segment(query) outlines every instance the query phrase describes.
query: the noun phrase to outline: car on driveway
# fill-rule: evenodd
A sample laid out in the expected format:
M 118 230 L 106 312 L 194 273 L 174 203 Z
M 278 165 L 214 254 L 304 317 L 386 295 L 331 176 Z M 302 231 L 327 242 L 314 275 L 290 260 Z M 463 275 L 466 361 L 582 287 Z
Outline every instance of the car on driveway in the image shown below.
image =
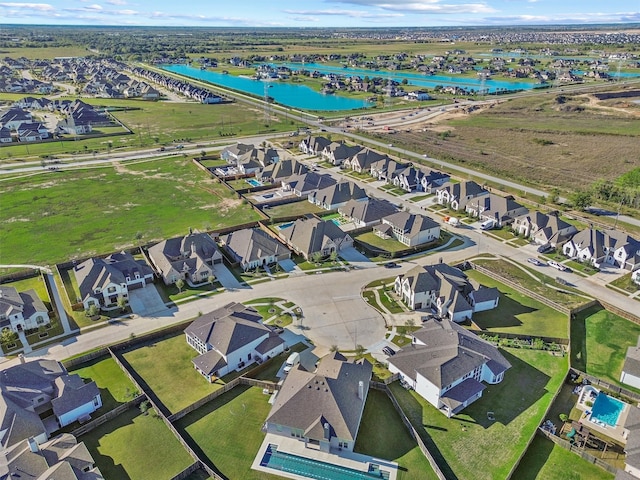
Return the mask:
M 548 262 L 548 265 L 559 270 L 560 271 L 567 271 L 567 267 L 559 263 L 552 260 Z
M 532 264 L 537 266 L 541 266 L 545 264 L 536 258 L 530 257 L 532 258 L 528 258 L 527 261 Z
M 384 264 L 384 267 L 387 268 L 391 269 L 392 268 L 398 268 L 401 266 L 394 262 L 388 262 Z
M 538 247 L 537 250 L 538 253 L 546 253 L 554 249 L 553 248 L 550 244 L 546 244 Z
M 395 355 L 396 352 L 394 350 L 387 346 L 384 346 L 382 350 L 384 354 L 388 355 L 386 356 L 391 356 Z

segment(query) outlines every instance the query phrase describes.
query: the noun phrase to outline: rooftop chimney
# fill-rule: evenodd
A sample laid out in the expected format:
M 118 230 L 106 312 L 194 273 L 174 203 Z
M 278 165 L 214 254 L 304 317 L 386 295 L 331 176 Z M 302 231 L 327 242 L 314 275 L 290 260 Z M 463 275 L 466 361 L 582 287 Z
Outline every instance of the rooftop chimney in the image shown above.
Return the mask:
M 29 437 L 31 438 L 28 438 L 28 441 L 31 452 L 35 453 L 39 453 L 40 451 L 39 446 L 35 439 L 33 437 Z
M 359 381 L 358 388 L 358 398 L 362 400 L 364 400 L 364 385 L 363 381 Z

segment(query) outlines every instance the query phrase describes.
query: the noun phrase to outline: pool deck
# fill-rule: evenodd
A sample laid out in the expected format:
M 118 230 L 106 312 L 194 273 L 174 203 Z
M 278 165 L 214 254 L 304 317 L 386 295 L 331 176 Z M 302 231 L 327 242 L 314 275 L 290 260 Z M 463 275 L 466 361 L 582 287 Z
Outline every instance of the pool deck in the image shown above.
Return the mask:
M 304 442 L 296 439 L 272 434 L 267 434 L 254 460 L 251 469 L 297 480 L 308 480 L 309 477 L 305 477 L 299 475 L 261 466 L 260 464 L 263 457 L 269 444 L 274 444 L 278 446 L 278 451 L 291 454 L 326 463 L 358 470 L 363 472 L 367 472 L 369 463 L 373 463 L 379 465 L 384 470 L 389 472 L 389 480 L 397 480 L 398 463 L 347 451 L 327 453 L 311 448 L 306 448 Z
M 629 404 L 625 404 L 624 408 L 619 415 L 617 423 L 615 427 L 612 427 L 608 425 L 603 425 L 599 422 L 597 423 L 590 420 L 590 416 L 586 415 L 586 411 L 590 411 L 592 408 L 579 403 L 577 403 L 576 407 L 583 412 L 579 420 L 579 423 L 592 430 L 606 436 L 623 445 L 625 445 L 627 441 L 623 434 L 625 429 L 624 428 L 629 411 L 631 407 Z

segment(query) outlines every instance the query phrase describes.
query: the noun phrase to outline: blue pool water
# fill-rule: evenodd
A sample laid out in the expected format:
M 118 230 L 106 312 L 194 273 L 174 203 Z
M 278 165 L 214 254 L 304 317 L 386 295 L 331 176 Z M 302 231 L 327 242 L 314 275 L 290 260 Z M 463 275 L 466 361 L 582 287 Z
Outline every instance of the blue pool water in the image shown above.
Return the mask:
M 295 108 L 310 110 L 339 111 L 356 109 L 371 106 L 369 102 L 357 99 L 343 97 L 336 95 L 325 95 L 306 86 L 275 82 L 268 82 L 268 95 L 274 99 L 279 104 Z M 265 83 L 246 77 L 233 76 L 207 70 L 202 70 L 185 65 L 164 65 L 162 69 L 214 84 L 263 97 L 265 90 Z
M 254 178 L 250 178 L 245 181 L 250 184 L 250 185 L 255 187 L 262 186 L 262 183 L 257 180 L 253 179 Z
M 261 466 L 275 469 L 281 471 L 295 474 L 317 480 L 363 480 L 384 479 L 388 478 L 388 472 L 381 471 L 377 468 L 370 466 L 370 472 L 366 472 L 355 470 L 337 465 L 331 464 L 278 451 L 275 445 L 269 445 L 261 461 Z
M 287 222 L 282 224 L 277 227 L 280 230 L 285 229 L 293 225 L 295 223 L 293 222 Z
M 331 220 L 336 226 L 340 227 L 341 225 L 340 221 L 339 220 L 334 218 L 335 219 L 331 219 Z
M 618 419 L 626 404 L 624 403 L 601 392 L 599 392 L 592 407 L 591 420 L 596 419 L 610 426 L 614 427 L 617 425 Z

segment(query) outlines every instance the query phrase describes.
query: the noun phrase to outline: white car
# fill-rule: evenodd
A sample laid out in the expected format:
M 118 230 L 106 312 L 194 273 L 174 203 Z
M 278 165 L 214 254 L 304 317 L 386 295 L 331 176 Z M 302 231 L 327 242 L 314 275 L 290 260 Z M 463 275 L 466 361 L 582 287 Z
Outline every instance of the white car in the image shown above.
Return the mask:
M 561 264 L 552 260 L 548 262 L 548 265 L 553 267 L 559 270 L 560 271 L 566 271 L 567 269 L 568 268 Z

